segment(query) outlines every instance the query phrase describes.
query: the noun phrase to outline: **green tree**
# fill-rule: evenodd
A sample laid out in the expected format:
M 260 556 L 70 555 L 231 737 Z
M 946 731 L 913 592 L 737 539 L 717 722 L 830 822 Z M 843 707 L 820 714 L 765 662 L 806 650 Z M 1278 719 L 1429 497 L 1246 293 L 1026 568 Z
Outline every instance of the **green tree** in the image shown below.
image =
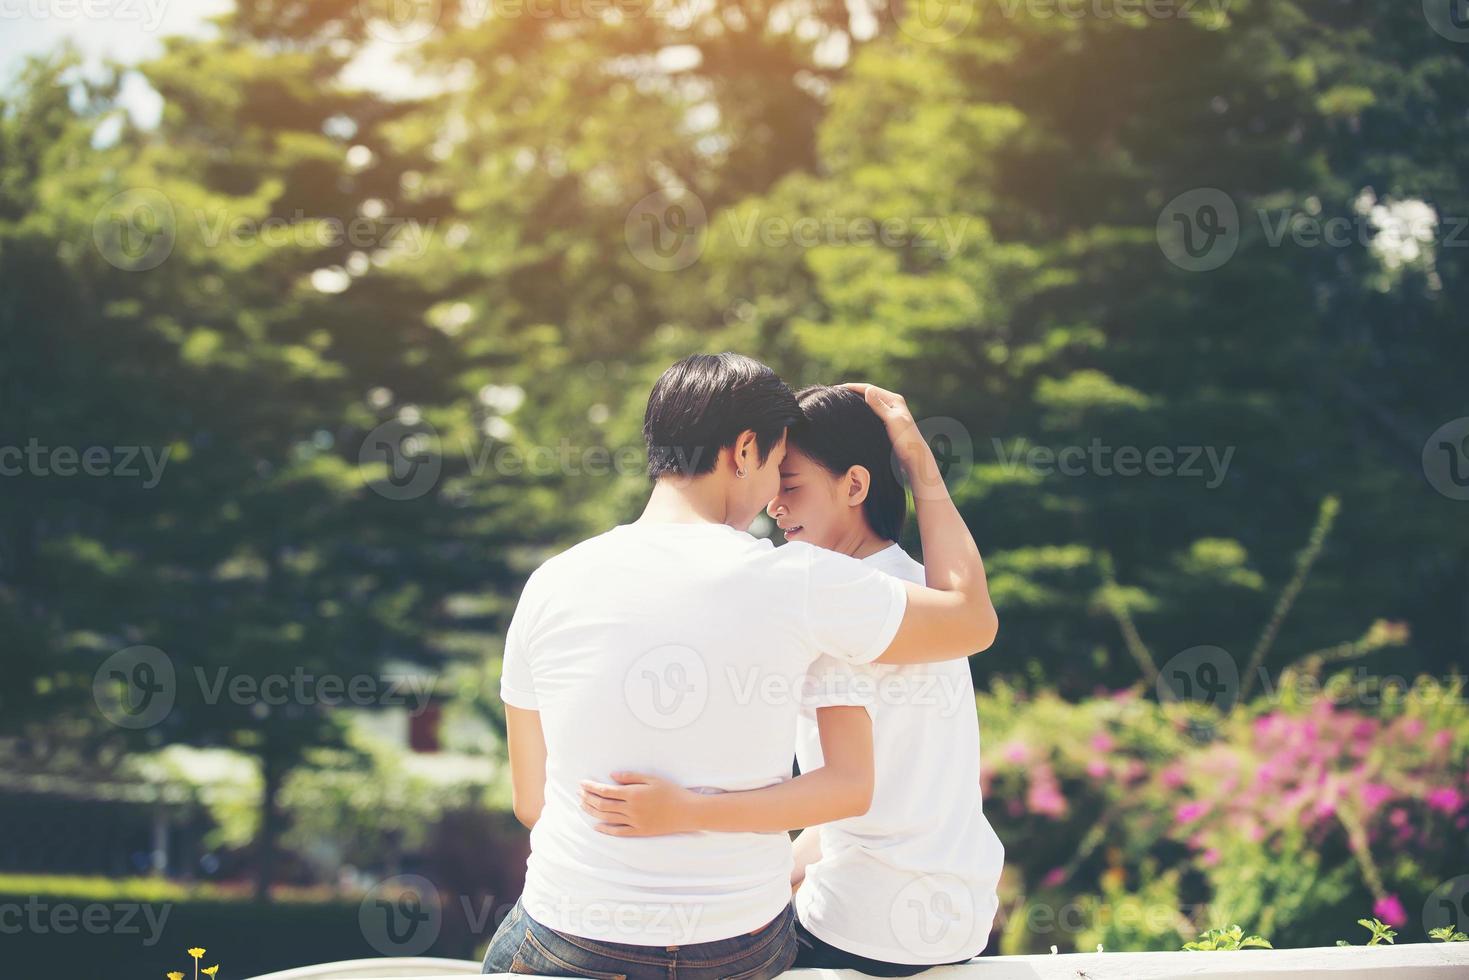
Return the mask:
M 1456 367 L 1463 361 L 1464 250 L 1451 244 L 1465 202 L 1464 123 L 1455 92 L 1466 76 L 1465 49 L 1433 32 L 1417 9 L 1377 3 L 1346 14 L 1329 2 L 1205 4 L 1196 16 L 1058 17 L 1025 5 L 980 2 L 960 8 L 951 39 L 916 24 L 864 49 L 832 96 L 816 175 L 796 175 L 715 219 L 702 265 L 683 274 L 701 281 L 705 310 L 739 305 L 748 320 L 720 336 L 758 341 L 803 382 L 864 375 L 911 392 L 924 415 L 953 417 L 973 439 L 975 465 L 955 470 L 957 497 L 988 554 L 1005 630 L 983 667 L 1062 685 L 1073 696 L 1139 676 L 1111 619 L 1118 608 L 1137 617 L 1158 662 L 1201 643 L 1226 647 L 1243 670 L 1277 589 L 1287 582 L 1323 499 L 1338 494 L 1342 515 L 1311 580 L 1284 623 L 1279 646 L 1296 654 L 1361 636 L 1379 616 L 1411 623 L 1415 669 L 1446 669 L 1463 643 L 1467 542 L 1453 502 L 1429 486 L 1419 457 L 1430 432 L 1465 411 Z M 1198 222 L 1201 204 L 1224 201 L 1239 214 L 1209 259 L 1238 248 L 1215 268 L 1187 269 L 1176 218 Z M 1416 251 L 1391 248 L 1392 221 L 1367 207 L 1372 199 L 1401 213 L 1426 208 L 1442 219 Z M 739 228 L 790 227 L 800 217 L 829 222 L 810 245 L 738 234 Z M 1310 228 L 1334 218 L 1349 234 L 1335 245 L 1311 241 Z M 855 236 L 887 221 L 887 241 Z M 1059 468 L 1060 452 L 1070 452 L 1074 476 Z
M 146 447 L 166 461 L 154 486 L 30 473 L 4 481 L 9 496 L 0 592 L 26 667 L 6 688 L 54 730 L 63 698 L 79 723 L 97 729 L 92 676 L 107 654 L 142 643 L 164 651 L 176 690 L 171 711 L 131 735 L 142 746 L 172 741 L 227 745 L 259 756 L 264 777 L 257 889 L 267 895 L 279 833 L 278 788 L 312 746 L 335 744 L 346 716 L 319 698 L 342 699 L 352 678 L 371 679 L 353 698 L 371 706 L 394 694 L 384 671 L 479 657 L 503 623 L 504 601 L 496 598 L 523 574 L 510 551 L 535 531 L 528 478 L 483 472 L 469 450 L 486 414 L 471 395 L 490 357 L 469 353 L 434 322 L 434 278 L 422 273 L 445 203 L 414 181 L 428 161 L 397 149 L 390 131 L 413 107 L 350 88 L 340 78 L 352 49 L 309 17 L 272 18 L 266 5 L 243 4 L 215 39 L 175 40 L 141 71 L 164 99 L 164 118 L 154 131 L 132 127 L 110 101 L 116 86 L 85 87 L 84 112 L 75 112 L 66 63 L 35 66 L 6 117 L 6 210 L 0 230 L 6 353 L 0 399 L 20 409 L 7 418 L 4 445 Z M 283 699 L 254 684 L 289 682 Z

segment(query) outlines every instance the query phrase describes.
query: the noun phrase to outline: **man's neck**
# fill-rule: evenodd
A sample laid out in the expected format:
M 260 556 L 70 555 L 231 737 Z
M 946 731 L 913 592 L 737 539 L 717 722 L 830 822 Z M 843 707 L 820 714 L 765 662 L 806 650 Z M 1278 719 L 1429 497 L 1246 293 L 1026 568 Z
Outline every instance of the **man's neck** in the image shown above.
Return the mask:
M 689 524 L 694 523 L 729 524 L 726 501 L 715 480 L 702 476 L 693 478 L 674 476 L 660 478 L 655 484 L 639 522 Z

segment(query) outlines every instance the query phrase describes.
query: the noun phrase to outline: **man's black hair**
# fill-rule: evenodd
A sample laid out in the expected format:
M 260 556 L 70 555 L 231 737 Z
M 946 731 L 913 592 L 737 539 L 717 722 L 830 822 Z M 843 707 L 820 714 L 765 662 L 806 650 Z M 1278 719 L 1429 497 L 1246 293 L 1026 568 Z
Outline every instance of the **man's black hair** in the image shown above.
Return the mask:
M 647 402 L 643 430 L 648 452 L 649 475 L 655 479 L 665 475 L 697 476 L 714 470 L 719 450 L 734 444 L 742 431 L 754 431 L 761 465 L 790 425 L 801 416 L 791 389 L 766 365 L 743 355 L 728 352 L 719 354 L 697 354 L 684 358 L 667 369 L 654 385 Z
M 863 396 L 850 389 L 825 386 L 810 386 L 795 394 L 803 416 L 789 430 L 789 444 L 835 475 L 845 474 L 850 467 L 860 465 L 869 470 L 870 482 L 863 508 L 865 518 L 874 532 L 889 540 L 898 541 L 906 517 L 907 507 L 906 493 L 894 466 L 893 446 L 882 421 L 867 404 Z

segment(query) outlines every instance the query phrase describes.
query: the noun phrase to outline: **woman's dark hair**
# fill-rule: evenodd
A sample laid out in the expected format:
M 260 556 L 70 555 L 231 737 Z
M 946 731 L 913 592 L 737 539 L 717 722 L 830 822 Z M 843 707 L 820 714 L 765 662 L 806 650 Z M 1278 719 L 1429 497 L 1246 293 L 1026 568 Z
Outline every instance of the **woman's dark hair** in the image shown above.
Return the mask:
M 761 465 L 790 425 L 801 416 L 791 389 L 767 366 L 751 358 L 728 352 L 719 354 L 697 354 L 684 358 L 667 369 L 654 385 L 647 402 L 643 430 L 648 452 L 649 475 L 655 479 L 667 474 L 694 476 L 713 471 L 720 449 L 733 445 L 743 431 L 754 431 Z
M 832 473 L 839 476 L 855 465 L 865 466 L 870 476 L 870 487 L 862 506 L 865 518 L 874 532 L 889 540 L 898 540 L 906 517 L 907 505 L 906 493 L 894 466 L 893 447 L 884 424 L 861 395 L 849 389 L 824 386 L 812 386 L 795 393 L 803 417 L 789 429 L 789 444 Z

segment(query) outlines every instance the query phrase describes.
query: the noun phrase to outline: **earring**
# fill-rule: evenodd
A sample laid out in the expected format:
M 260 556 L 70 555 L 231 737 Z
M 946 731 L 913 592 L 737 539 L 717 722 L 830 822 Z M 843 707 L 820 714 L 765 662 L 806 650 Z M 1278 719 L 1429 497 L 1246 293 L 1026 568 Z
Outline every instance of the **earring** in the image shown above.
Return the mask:
M 744 468 L 737 468 L 736 473 L 737 478 L 743 479 L 746 475 L 746 472 Z

